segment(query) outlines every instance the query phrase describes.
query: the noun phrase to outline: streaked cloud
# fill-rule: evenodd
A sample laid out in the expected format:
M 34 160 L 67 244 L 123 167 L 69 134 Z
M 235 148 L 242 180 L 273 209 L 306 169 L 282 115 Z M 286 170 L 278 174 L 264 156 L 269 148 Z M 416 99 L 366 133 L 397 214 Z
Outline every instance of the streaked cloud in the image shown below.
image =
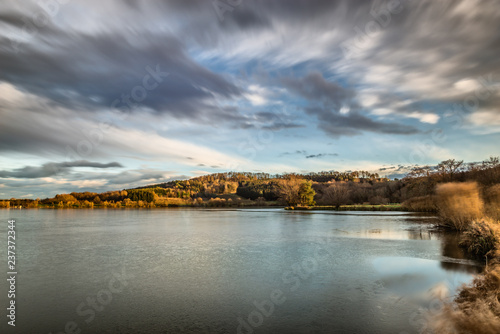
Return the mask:
M 275 171 L 335 169 L 364 164 L 374 169 L 406 163 L 397 160 L 414 151 L 423 152 L 421 162 L 431 164 L 450 155 L 477 160 L 498 153 L 500 86 L 500 8 L 496 0 L 390 1 L 313 0 L 309 1 L 245 1 L 220 17 L 210 0 L 168 1 L 75 0 L 63 2 L 5 1 L 0 6 L 0 167 L 2 193 L 20 195 L 48 193 L 76 187 L 83 189 L 100 189 L 140 184 L 176 177 L 198 176 L 201 167 L 208 172 L 223 171 L 232 167 Z M 428 144 L 430 133 L 438 128 L 446 141 Z M 354 42 L 355 52 L 348 58 L 342 47 Z M 104 167 L 111 162 L 121 165 Z
M 0 170 L 0 178 L 43 178 L 63 174 L 68 172 L 68 170 L 78 167 L 96 168 L 101 169 L 123 167 L 120 163 L 116 162 L 106 163 L 101 163 L 82 160 L 80 161 L 75 161 L 56 163 L 46 163 L 41 166 L 28 166 L 10 171 Z

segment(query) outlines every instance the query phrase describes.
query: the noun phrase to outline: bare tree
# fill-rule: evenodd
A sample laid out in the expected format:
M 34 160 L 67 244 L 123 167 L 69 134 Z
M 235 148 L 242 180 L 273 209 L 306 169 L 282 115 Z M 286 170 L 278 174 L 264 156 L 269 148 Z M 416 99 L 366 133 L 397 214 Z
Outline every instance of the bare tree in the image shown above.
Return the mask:
M 454 174 L 456 173 L 463 164 L 463 160 L 448 159 L 448 160 L 443 161 L 437 165 L 438 170 L 443 176 L 444 177 L 449 176 L 450 180 L 453 179 Z
M 334 184 L 330 186 L 324 191 L 323 200 L 327 203 L 336 206 L 337 208 L 341 205 L 346 203 L 349 199 L 349 190 L 345 185 L 339 184 Z
M 482 162 L 483 169 L 484 168 L 492 168 L 497 166 L 500 165 L 500 161 L 499 157 L 496 157 L 490 156 L 490 158 Z
M 412 178 L 426 177 L 430 175 L 432 172 L 432 168 L 429 166 L 418 166 L 413 168 L 412 168 L 410 172 L 407 175 L 407 177 Z

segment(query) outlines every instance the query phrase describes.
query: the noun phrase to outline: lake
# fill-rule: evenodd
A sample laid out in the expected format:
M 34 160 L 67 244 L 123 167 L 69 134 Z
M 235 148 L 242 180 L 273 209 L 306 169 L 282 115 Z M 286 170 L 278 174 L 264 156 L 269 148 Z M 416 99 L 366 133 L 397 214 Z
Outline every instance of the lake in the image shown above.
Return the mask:
M 399 212 L 288 211 L 273 209 L 252 209 L 54 210 L 0 210 L 2 256 L 0 264 L 7 274 L 7 219 L 16 218 L 16 258 L 17 262 L 16 301 L 16 328 L 7 325 L 5 314 L 0 328 L 3 333 L 210 333 L 416 333 L 427 325 L 426 312 L 440 308 L 440 299 L 449 300 L 461 284 L 469 282 L 482 269 L 481 264 L 465 258 L 455 235 L 437 230 L 435 217 Z M 8 288 L 5 278 L 0 285 L 4 313 Z

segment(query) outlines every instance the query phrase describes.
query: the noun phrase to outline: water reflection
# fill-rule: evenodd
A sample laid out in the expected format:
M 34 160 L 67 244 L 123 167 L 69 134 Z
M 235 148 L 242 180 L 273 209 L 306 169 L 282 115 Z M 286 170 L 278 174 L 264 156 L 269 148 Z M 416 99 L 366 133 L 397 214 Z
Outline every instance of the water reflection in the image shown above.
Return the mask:
M 392 226 L 385 228 L 369 228 L 361 229 L 357 228 L 356 230 L 335 228 L 331 230 L 336 235 L 340 236 L 358 238 L 378 239 L 401 240 L 437 240 L 441 239 L 441 235 L 432 231 L 425 227 L 407 228 L 401 228 Z
M 412 296 L 415 298 L 427 298 L 430 292 L 438 286 L 444 287 L 446 294 L 450 296 L 454 294 L 460 286 L 471 281 L 472 277 L 482 269 L 478 266 L 461 263 L 447 262 L 409 257 L 377 257 L 372 262 L 377 271 L 380 276 L 380 280 L 387 289 L 401 296 Z
M 422 229 L 415 229 L 413 230 L 409 230 L 407 231 L 408 235 L 408 239 L 413 240 L 432 240 L 432 234 L 427 228 L 426 230 Z
M 467 257 L 463 248 L 459 246 L 459 242 L 460 236 L 458 233 L 448 232 L 444 232 L 439 234 L 442 241 L 442 252 L 444 256 L 451 258 L 458 258 L 462 259 Z
M 440 266 L 444 269 L 449 271 L 462 272 L 475 275 L 481 273 L 484 269 L 484 267 L 476 263 L 472 263 L 468 264 L 469 263 L 450 262 L 440 261 Z

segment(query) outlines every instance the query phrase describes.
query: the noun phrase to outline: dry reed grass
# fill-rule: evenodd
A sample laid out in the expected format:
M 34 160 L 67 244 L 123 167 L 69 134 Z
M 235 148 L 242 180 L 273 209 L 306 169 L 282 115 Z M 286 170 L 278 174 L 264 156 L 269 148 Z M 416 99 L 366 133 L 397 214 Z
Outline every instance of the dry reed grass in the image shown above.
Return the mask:
M 500 224 L 498 220 L 500 216 L 500 184 L 483 190 L 484 203 L 480 196 L 480 192 L 476 183 L 469 182 L 467 183 L 450 183 L 439 185 L 436 190 L 437 204 L 441 218 L 445 224 L 460 231 L 464 231 L 461 243 L 470 253 L 480 256 L 486 256 L 489 261 L 484 273 L 475 278 L 471 284 L 462 288 L 454 304 L 446 304 L 441 312 L 433 318 L 432 326 L 435 333 L 482 334 L 500 334 Z
M 433 317 L 431 325 L 435 333 L 452 334 L 500 334 L 500 267 L 497 263 L 487 269 L 486 273 L 476 278 L 471 285 L 464 287 L 455 300 L 455 304 L 446 304 L 441 312 Z
M 460 245 L 466 248 L 469 253 L 480 257 L 489 256 L 493 254 L 492 252 L 500 242 L 500 224 L 489 218 L 485 218 L 473 221 L 465 231 L 461 238 Z
M 485 201 L 485 207 L 486 215 L 496 220 L 500 220 L 500 184 L 497 184 L 486 189 L 483 196 Z
M 436 186 L 436 203 L 440 217 L 445 225 L 454 229 L 462 231 L 465 230 L 472 221 L 483 217 L 484 209 L 484 205 L 482 201 L 477 183 L 473 182 L 466 182 L 464 183 L 447 183 Z

